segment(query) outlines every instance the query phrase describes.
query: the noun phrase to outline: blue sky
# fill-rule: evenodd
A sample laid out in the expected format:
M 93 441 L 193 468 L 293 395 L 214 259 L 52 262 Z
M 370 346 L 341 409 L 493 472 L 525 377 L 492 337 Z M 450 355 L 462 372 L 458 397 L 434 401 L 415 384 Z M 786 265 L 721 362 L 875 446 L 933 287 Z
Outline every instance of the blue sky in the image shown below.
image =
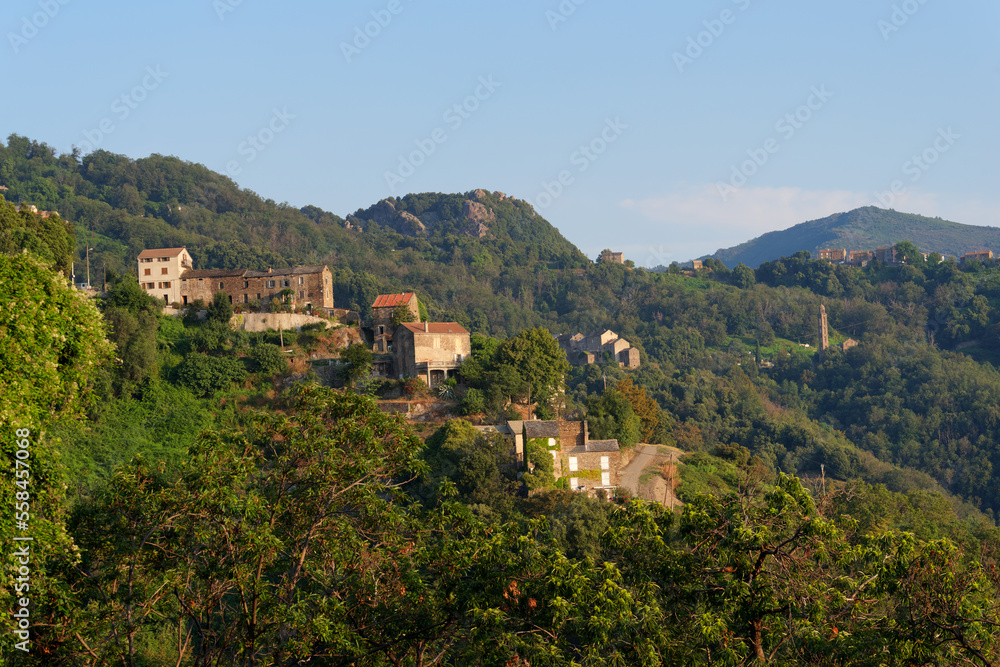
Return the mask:
M 740 0 L 611 3 L 607 0 L 475 2 L 404 0 L 278 3 L 261 0 L 182 0 L 142 3 L 119 0 L 7 0 L 0 9 L 0 54 L 9 93 L 0 107 L 0 135 L 23 134 L 67 153 L 73 145 L 141 157 L 154 153 L 173 155 L 231 175 L 240 186 L 296 206 L 312 204 L 342 215 L 405 192 L 498 190 L 526 200 L 591 257 L 609 246 L 644 266 L 684 260 L 810 219 L 871 204 L 973 224 L 1000 226 L 998 102 L 1000 98 L 1000 3 L 989 0 L 853 0 L 823 2 Z

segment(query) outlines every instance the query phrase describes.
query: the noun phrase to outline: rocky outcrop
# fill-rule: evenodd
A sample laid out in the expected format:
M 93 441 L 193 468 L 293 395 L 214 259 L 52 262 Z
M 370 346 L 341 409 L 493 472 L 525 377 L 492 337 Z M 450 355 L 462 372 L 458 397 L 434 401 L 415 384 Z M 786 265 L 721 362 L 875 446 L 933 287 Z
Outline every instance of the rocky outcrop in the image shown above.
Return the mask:
M 403 235 L 414 236 L 427 232 L 427 227 L 417 217 L 410 213 L 397 211 L 394 203 L 386 199 L 381 201 L 366 211 L 363 215 L 380 226 L 390 228 Z
M 463 215 L 468 224 L 466 230 L 466 234 L 479 238 L 483 238 L 488 235 L 490 230 L 486 223 L 496 220 L 496 213 L 478 201 L 466 200 L 463 205 Z M 481 190 L 477 190 L 476 195 L 481 192 Z

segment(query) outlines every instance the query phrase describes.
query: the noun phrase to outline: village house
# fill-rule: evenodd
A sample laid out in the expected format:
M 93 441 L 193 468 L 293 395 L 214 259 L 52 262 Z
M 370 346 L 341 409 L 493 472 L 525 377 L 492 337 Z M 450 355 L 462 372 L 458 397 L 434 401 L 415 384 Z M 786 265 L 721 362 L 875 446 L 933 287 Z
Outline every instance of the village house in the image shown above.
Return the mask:
M 967 261 L 975 260 L 982 261 L 991 260 L 995 257 L 992 251 L 986 250 L 988 251 L 980 251 L 967 253 L 961 256 L 960 260 L 963 264 Z
M 598 362 L 606 351 L 620 366 L 632 369 L 639 368 L 641 364 L 639 351 L 613 331 L 605 330 L 586 336 L 578 333 L 573 335 L 565 334 L 555 336 L 556 341 L 565 352 L 570 363 L 576 365 L 585 365 Z
M 527 451 L 532 445 L 544 448 L 553 458 L 554 477 L 558 479 L 566 478 L 569 490 L 589 493 L 598 490 L 611 491 L 620 483 L 618 470 L 622 459 L 618 440 L 590 440 L 587 421 L 531 420 L 527 421 L 508 422 L 508 432 L 513 433 L 515 438 L 515 449 L 521 457 L 521 466 L 528 468 Z M 519 432 L 523 436 L 520 442 L 516 439 Z
M 624 256 L 623 252 L 618 252 L 606 251 L 601 254 L 600 261 L 620 264 L 624 264 Z
M 314 309 L 334 307 L 332 293 L 332 274 L 326 265 L 301 266 L 263 271 L 243 269 L 193 269 L 191 255 L 183 248 L 145 250 L 138 256 L 138 272 L 140 284 L 147 293 L 168 303 L 178 303 L 185 306 L 199 300 L 209 303 L 217 292 L 224 292 L 234 305 L 248 304 L 254 300 L 266 305 L 274 297 L 284 298 L 295 306 Z
M 895 246 L 886 246 L 875 249 L 875 259 L 886 264 L 892 264 L 896 263 L 896 255 Z
M 183 273 L 193 268 L 193 261 L 185 246 L 178 248 L 148 249 L 141 252 L 137 257 L 139 283 L 147 293 L 156 298 L 163 299 L 167 304 L 181 302 L 180 280 Z
M 419 303 L 414 292 L 379 295 L 372 305 L 372 326 L 374 337 L 373 353 L 390 353 L 393 331 L 392 322 L 396 309 L 402 306 L 406 307 L 415 322 L 420 322 Z
M 418 377 L 424 380 L 428 387 L 432 387 L 456 375 L 463 361 L 471 355 L 471 342 L 470 333 L 456 322 L 409 322 L 400 324 L 393 334 L 393 365 L 396 376 L 400 379 L 407 377 Z
M 842 263 L 847 261 L 847 253 L 846 249 L 819 249 L 817 255 L 817 259 L 830 261 L 836 263 Z
M 849 256 L 849 263 L 855 266 L 864 267 L 868 265 L 874 258 L 874 253 L 870 251 L 862 250 L 850 251 Z

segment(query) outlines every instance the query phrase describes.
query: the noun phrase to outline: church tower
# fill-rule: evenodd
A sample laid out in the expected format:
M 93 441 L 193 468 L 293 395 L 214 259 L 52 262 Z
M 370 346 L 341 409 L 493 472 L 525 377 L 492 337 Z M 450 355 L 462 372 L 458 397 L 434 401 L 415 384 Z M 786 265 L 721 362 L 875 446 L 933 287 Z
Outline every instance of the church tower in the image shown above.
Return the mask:
M 827 316 L 825 306 L 821 304 L 820 308 L 818 324 L 819 324 L 819 349 L 822 354 L 829 346 L 828 333 Z

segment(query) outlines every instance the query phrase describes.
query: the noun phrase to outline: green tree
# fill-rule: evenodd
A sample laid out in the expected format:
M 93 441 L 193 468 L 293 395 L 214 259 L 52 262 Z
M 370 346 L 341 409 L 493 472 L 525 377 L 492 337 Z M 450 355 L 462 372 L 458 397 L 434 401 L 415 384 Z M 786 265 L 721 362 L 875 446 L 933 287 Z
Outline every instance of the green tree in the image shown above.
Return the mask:
M 373 364 L 373 356 L 371 350 L 366 346 L 360 343 L 353 343 L 341 352 L 340 358 L 342 362 L 348 364 L 343 371 L 345 378 L 349 386 L 353 387 L 358 380 L 368 377 L 371 373 Z
M 286 355 L 279 346 L 268 343 L 261 343 L 252 348 L 250 355 L 251 359 L 255 362 L 257 372 L 270 376 L 283 374 L 288 371 L 289 365 Z
M 234 310 L 230 296 L 223 291 L 215 292 L 212 303 L 208 305 L 207 314 L 207 318 L 209 322 L 215 322 L 229 327 L 233 316 Z
M 552 405 L 564 386 L 564 378 L 570 367 L 565 354 L 549 331 L 539 327 L 526 330 L 514 337 L 500 344 L 495 354 L 495 365 L 511 367 L 527 385 L 529 392 L 529 400 L 537 404 L 537 412 L 544 418 L 550 418 L 553 412 Z
M 394 308 L 391 320 L 391 330 L 394 331 L 398 328 L 401 323 L 408 322 L 413 322 L 415 318 L 409 308 L 406 304 L 400 304 Z
M 241 360 L 231 357 L 213 357 L 200 353 L 195 352 L 186 355 L 176 372 L 177 381 L 182 385 L 189 388 L 197 395 L 207 397 L 229 388 L 236 382 L 243 382 L 247 376 L 246 370 Z
M 750 289 L 756 282 L 756 277 L 752 269 L 740 262 L 733 270 L 732 274 L 733 284 L 742 289 Z
M 64 617 L 74 611 L 70 591 L 58 574 L 77 560 L 78 553 L 65 529 L 65 479 L 56 454 L 62 447 L 48 433 L 56 419 L 78 420 L 93 402 L 93 383 L 98 367 L 110 356 L 112 347 L 105 337 L 105 326 L 93 302 L 69 286 L 66 279 L 29 254 L 0 255 L 0 430 L 5 434 L 0 442 L 4 471 L 4 504 L 9 510 L 0 514 L 0 538 L 9 546 L 10 555 L 23 546 L 12 537 L 32 537 L 29 550 L 30 590 L 15 581 L 19 571 L 12 564 L 0 569 L 0 604 L 7 611 L 0 619 L 0 656 L 22 655 L 13 645 L 24 640 L 34 656 L 44 656 L 49 651 Z M 30 597 L 30 632 L 18 637 L 15 614 L 21 597 Z M 27 523 L 19 528 L 14 521 L 23 519 Z

